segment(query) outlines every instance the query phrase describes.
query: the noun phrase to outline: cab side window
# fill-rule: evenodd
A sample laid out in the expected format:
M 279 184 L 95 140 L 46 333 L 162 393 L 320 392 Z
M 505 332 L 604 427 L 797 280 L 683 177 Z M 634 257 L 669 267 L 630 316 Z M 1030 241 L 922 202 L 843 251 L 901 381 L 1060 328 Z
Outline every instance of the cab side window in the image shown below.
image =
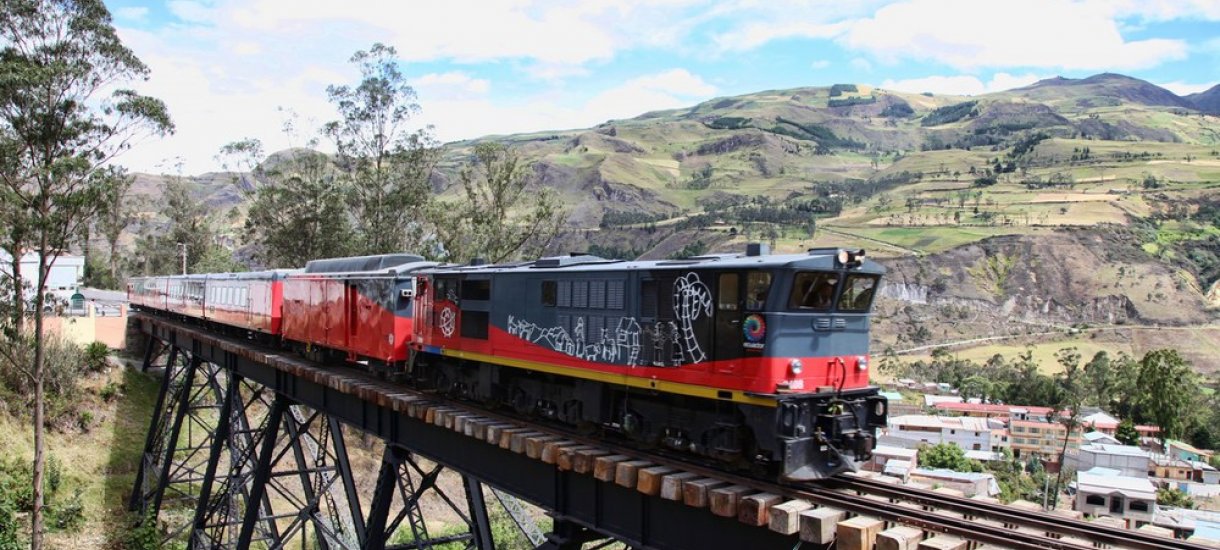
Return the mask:
M 853 274 L 846 278 L 843 291 L 837 308 L 841 311 L 852 312 L 865 312 L 869 310 L 879 278 L 873 275 Z
M 833 304 L 838 278 L 838 274 L 826 272 L 801 272 L 796 275 L 788 306 L 792 309 L 807 310 L 829 310 Z
M 746 299 L 745 300 L 747 310 L 758 311 L 764 309 L 770 289 L 772 278 L 771 274 L 767 272 L 756 271 L 747 273 Z

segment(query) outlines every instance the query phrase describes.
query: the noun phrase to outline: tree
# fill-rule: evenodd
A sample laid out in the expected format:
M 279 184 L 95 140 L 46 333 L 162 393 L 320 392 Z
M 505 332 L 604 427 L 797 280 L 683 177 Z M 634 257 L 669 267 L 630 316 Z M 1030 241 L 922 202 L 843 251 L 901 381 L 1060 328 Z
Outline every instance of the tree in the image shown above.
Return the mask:
M 1139 363 L 1138 387 L 1142 390 L 1139 402 L 1160 428 L 1163 440 L 1181 438 L 1188 430 L 1198 385 L 1197 377 L 1187 362 L 1174 349 L 1161 349 L 1148 352 Z
M 352 193 L 350 197 L 358 239 L 358 253 L 371 254 L 419 250 L 426 241 L 425 226 L 420 219 L 431 199 L 431 176 L 439 153 L 427 128 L 410 132 L 406 125 L 419 110 L 415 92 L 397 66 L 395 49 L 378 43 L 368 51 L 359 51 L 350 60 L 360 68 L 362 80 L 356 87 L 330 85 L 326 92 L 342 118 L 325 125 L 323 131 L 337 144 L 336 162 L 350 180 Z
M 1113 412 L 1121 418 L 1130 418 L 1137 421 L 1143 418 L 1140 414 L 1140 397 L 1141 393 L 1139 383 L 1140 363 L 1121 351 L 1116 359 L 1110 361 L 1114 374 L 1114 386 L 1110 405 L 1113 407 Z
M 1080 426 L 1080 411 L 1086 396 L 1086 389 L 1083 379 L 1083 373 L 1080 365 L 1081 355 L 1074 346 L 1058 350 L 1055 358 L 1062 368 L 1056 378 L 1057 396 L 1055 408 L 1061 422 L 1065 428 L 1064 437 L 1058 462 L 1065 465 L 1066 453 L 1073 431 L 1077 431 Z M 1057 501 L 1058 496 L 1066 468 L 1061 467 L 1056 478 L 1053 508 Z
M 967 458 L 963 449 L 951 443 L 941 443 L 931 446 L 921 446 L 918 455 L 919 466 L 930 468 L 940 468 L 963 472 L 983 472 L 983 467 L 979 461 Z
M 534 190 L 528 189 L 531 180 L 529 168 L 515 152 L 497 143 L 485 142 L 475 146 L 473 162 L 461 171 L 460 178 L 464 194 L 456 207 L 457 215 L 446 214 L 454 206 L 447 204 L 436 204 L 432 218 L 436 221 L 439 236 L 449 261 L 465 262 L 476 256 L 495 263 L 517 256 L 533 257 L 540 254 L 557 234 L 565 217 L 551 189 Z
M 33 359 L 24 370 L 34 386 L 33 510 L 31 516 L 31 549 L 42 549 L 44 529 L 44 368 L 45 354 L 43 333 L 46 278 L 57 257 L 81 234 L 81 228 L 93 219 L 113 182 L 99 170 L 127 148 L 134 137 L 173 131 L 164 103 L 121 87 L 126 81 L 147 76 L 147 68 L 118 38 L 105 5 L 98 0 L 0 0 L 0 113 L 0 188 L 4 189 L 3 202 L 17 208 L 4 208 L 6 229 L 23 228 L 24 241 L 37 256 L 32 333 L 24 330 L 24 317 L 4 329 L 10 341 L 27 337 L 33 344 Z M 18 283 L 11 299 L 16 302 L 24 300 Z
M 255 246 L 255 258 L 264 266 L 274 268 L 298 267 L 313 259 L 343 256 L 351 251 L 352 231 L 346 206 L 349 193 L 348 187 L 327 156 L 312 149 L 317 144 L 312 140 L 305 149 L 292 149 L 260 163 L 262 156 L 262 145 L 257 139 L 248 139 L 222 147 L 222 155 L 244 157 L 248 166 L 251 180 L 243 186 L 251 202 L 244 228 L 244 241 Z
M 138 202 L 128 194 L 135 177 L 128 175 L 123 167 L 109 166 L 103 172 L 103 177 L 110 178 L 111 182 L 104 197 L 100 214 L 95 222 L 97 229 L 106 241 L 109 256 L 107 260 L 108 279 L 113 282 L 120 281 L 119 273 L 120 255 L 118 244 L 122 234 L 136 219 L 138 211 Z
M 141 252 L 140 264 L 132 269 L 145 275 L 161 275 L 182 273 L 184 269 L 182 255 L 185 254 L 185 272 L 203 272 L 199 265 L 202 259 L 211 254 L 214 260 L 219 253 L 229 253 L 216 243 L 217 235 L 215 224 L 206 205 L 192 197 L 186 179 L 180 175 L 168 177 L 162 199 L 165 205 L 159 213 L 165 219 L 164 223 L 146 223 L 137 239 L 137 247 Z
M 1157 490 L 1157 505 L 1177 508 L 1194 509 L 1195 503 L 1191 497 L 1185 492 L 1180 489 L 1174 488 L 1162 488 Z
M 1108 353 L 1104 351 L 1099 351 L 1094 356 L 1084 367 L 1084 381 L 1087 385 L 1089 396 L 1096 406 L 1106 407 L 1110 405 L 1114 389 L 1114 373 Z
M 1129 419 L 1122 419 L 1119 424 L 1116 431 L 1115 438 L 1121 443 L 1125 445 L 1138 446 L 1140 441 L 1140 437 L 1134 423 Z

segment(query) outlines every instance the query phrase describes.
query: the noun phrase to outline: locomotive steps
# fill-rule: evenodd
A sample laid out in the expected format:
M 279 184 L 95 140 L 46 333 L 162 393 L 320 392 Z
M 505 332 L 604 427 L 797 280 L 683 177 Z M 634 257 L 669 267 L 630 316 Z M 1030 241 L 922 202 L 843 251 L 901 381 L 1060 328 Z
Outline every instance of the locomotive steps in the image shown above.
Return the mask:
M 797 538 L 805 542 L 853 549 L 967 549 L 1000 547 L 1017 548 L 1171 548 L 1200 550 L 1210 547 L 1198 542 L 1176 540 L 962 497 L 948 492 L 928 492 L 856 477 L 837 478 L 825 484 L 793 487 L 743 477 L 604 442 L 572 435 L 406 388 L 348 368 L 327 367 L 241 340 L 228 338 L 196 327 L 138 313 L 138 320 L 161 325 L 275 369 L 394 411 L 403 419 L 430 424 L 568 472 L 590 476 L 604 483 L 631 489 L 649 497 L 707 510 L 709 514 Z

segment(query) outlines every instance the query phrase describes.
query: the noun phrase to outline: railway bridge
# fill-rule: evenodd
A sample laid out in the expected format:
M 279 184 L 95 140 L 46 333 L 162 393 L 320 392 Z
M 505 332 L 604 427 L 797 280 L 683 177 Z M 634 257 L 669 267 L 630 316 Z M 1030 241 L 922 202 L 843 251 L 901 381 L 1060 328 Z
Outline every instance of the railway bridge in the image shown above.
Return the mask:
M 161 374 L 160 388 L 129 505 L 147 521 L 156 521 L 164 541 L 185 541 L 189 549 L 280 548 L 361 549 L 463 547 L 485 550 L 497 547 L 489 507 L 518 527 L 516 547 L 560 549 L 597 547 L 617 543 L 632 548 L 679 549 L 734 548 L 785 549 L 818 547 L 932 549 L 1019 548 L 1172 548 L 1202 550 L 1205 545 L 943 494 L 919 492 L 880 483 L 846 479 L 805 487 L 778 486 L 557 431 L 405 388 L 346 365 L 323 365 L 287 352 L 160 317 L 137 313 L 131 317 L 131 331 L 147 339 L 143 367 Z M 381 452 L 375 482 L 367 491 L 347 445 L 356 434 Z M 544 531 L 519 502 L 525 500 L 550 516 Z M 431 514 L 445 514 L 451 526 L 439 533 Z

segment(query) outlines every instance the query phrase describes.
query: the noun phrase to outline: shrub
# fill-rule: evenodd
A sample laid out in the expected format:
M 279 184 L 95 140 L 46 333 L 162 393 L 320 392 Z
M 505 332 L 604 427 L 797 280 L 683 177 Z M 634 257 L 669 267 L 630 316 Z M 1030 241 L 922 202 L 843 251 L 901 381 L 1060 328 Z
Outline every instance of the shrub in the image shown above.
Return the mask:
M 57 502 L 50 504 L 46 507 L 48 524 L 51 529 L 65 531 L 77 531 L 85 521 L 84 510 L 84 505 L 82 501 L 80 490 L 77 490 L 72 497 L 64 502 Z
M 86 346 L 83 353 L 84 364 L 87 372 L 105 372 L 109 367 L 108 359 L 110 352 L 108 347 L 104 342 L 95 341 Z
M 99 392 L 99 396 L 106 402 L 110 402 L 120 395 L 120 388 L 115 382 L 111 382 L 103 386 Z
M 969 101 L 965 102 L 938 108 L 929 113 L 921 122 L 922 127 L 934 126 L 956 122 L 965 118 L 978 115 L 977 107 L 977 101 Z
M 92 425 L 94 419 L 93 414 L 89 411 L 81 411 L 77 419 L 79 428 L 84 432 L 88 432 Z
M 121 537 L 120 546 L 128 550 L 157 550 L 161 548 L 161 541 L 155 516 L 151 514 L 142 518 L 134 515 L 130 521 L 131 527 L 124 531 Z

